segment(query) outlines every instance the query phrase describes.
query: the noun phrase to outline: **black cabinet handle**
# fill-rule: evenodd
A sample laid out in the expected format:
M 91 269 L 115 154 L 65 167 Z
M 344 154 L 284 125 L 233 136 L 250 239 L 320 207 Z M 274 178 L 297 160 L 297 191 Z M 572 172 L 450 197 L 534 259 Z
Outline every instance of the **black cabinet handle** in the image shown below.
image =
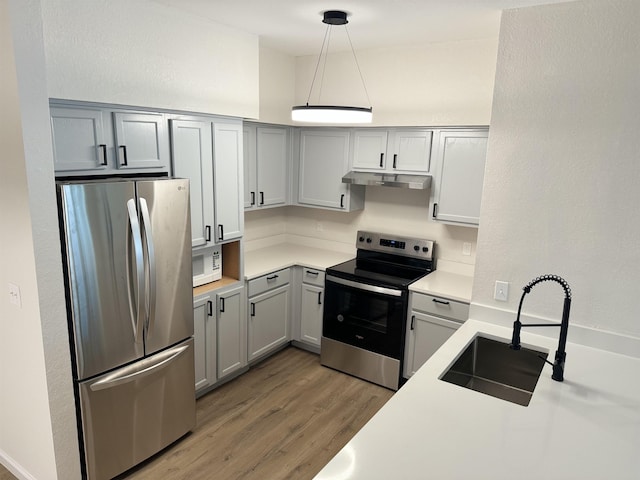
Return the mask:
M 397 154 L 394 154 L 393 157 L 393 163 L 392 168 L 394 169 L 396 168 L 397 158 Z
M 273 280 L 278 278 L 278 275 L 272 275 L 274 276 L 270 276 L 266 277 L 267 282 L 268 281 Z
M 318 305 L 321 305 L 322 304 L 321 299 L 322 292 L 318 292 Z
M 218 240 L 224 240 L 224 229 L 222 224 L 221 224 L 219 225 L 218 226 L 218 231 L 219 235 L 218 236 Z
M 345 194 L 341 194 L 340 201 L 340 208 L 344 208 L 344 200 Z
M 435 218 L 437 217 L 437 205 L 439 204 L 435 203 L 434 203 L 432 215 L 434 219 Z
M 381 169 L 383 166 L 384 153 L 381 153 L 380 156 L 380 161 L 379 165 Z
M 250 305 L 250 315 L 251 317 L 255 317 L 255 303 L 251 302 Z
M 255 205 L 255 192 L 252 191 L 251 194 L 251 201 L 250 205 L 253 206 Z
M 433 298 L 432 301 L 439 304 L 446 305 L 450 305 L 450 302 L 448 301 L 443 301 L 436 298 Z
M 220 300 L 220 311 L 222 314 L 225 310 L 225 306 L 224 297 L 221 297 Z
M 264 205 L 264 192 L 261 191 L 260 194 L 260 205 Z
M 103 166 L 107 166 L 107 145 L 105 144 L 100 144 L 99 146 L 102 151 L 102 160 L 101 165 Z
M 212 241 L 211 240 L 211 226 L 207 225 L 206 227 L 205 225 L 205 240 L 208 242 Z
M 128 166 L 128 162 L 126 145 L 120 145 L 119 148 L 122 149 L 123 155 L 123 163 L 120 165 L 124 166 Z
M 415 319 L 415 315 L 412 315 L 411 320 L 410 330 L 414 330 Z
M 307 270 L 306 269 L 305 274 L 314 276 L 318 276 L 319 272 L 315 271 Z
M 211 317 L 212 315 L 213 317 L 213 306 L 212 301 L 208 300 L 207 303 L 207 316 Z

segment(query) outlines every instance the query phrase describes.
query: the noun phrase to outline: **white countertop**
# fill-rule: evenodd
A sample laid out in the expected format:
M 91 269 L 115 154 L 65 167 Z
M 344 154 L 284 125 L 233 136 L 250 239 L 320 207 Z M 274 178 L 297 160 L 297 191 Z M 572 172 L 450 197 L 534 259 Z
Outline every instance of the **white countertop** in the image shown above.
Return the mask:
M 510 343 L 511 329 L 469 319 L 418 371 L 331 461 L 317 476 L 316 480 L 387 479 L 631 479 L 640 479 L 640 359 L 620 355 L 575 344 L 568 343 L 564 383 L 551 380 L 551 366 L 545 365 L 529 405 L 524 407 L 441 381 L 439 377 L 478 333 Z M 558 340 L 522 331 L 522 345 L 549 351 L 552 359 Z
M 460 274 L 442 270 L 437 270 L 410 285 L 409 290 L 413 292 L 429 294 L 437 296 L 442 296 L 452 300 L 455 300 L 466 303 L 470 303 L 472 290 L 473 280 L 472 276 Z
M 296 265 L 320 270 L 324 270 L 331 266 L 354 258 L 354 254 L 347 253 L 325 249 L 311 247 L 290 243 L 283 243 L 272 246 L 246 252 L 244 256 L 244 272 L 245 280 L 249 280 L 269 273 L 277 270 L 290 267 Z

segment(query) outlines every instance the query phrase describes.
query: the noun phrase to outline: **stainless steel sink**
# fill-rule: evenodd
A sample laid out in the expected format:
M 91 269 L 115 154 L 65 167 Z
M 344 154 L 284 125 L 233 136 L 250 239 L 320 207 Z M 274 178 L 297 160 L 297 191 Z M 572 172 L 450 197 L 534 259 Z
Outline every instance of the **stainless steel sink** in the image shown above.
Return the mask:
M 509 344 L 481 336 L 477 336 L 440 379 L 447 382 L 504 400 L 524 406 L 529 404 L 543 367 L 548 353 L 538 351 L 523 347 L 519 350 L 511 350 Z

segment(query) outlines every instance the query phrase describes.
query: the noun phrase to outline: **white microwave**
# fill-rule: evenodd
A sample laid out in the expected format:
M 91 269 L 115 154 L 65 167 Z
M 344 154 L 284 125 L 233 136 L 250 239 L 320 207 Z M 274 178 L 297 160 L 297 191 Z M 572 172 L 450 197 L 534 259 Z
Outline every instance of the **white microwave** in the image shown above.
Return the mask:
M 193 270 L 193 287 L 216 281 L 222 279 L 222 250 L 220 246 L 214 246 L 199 251 L 199 252 L 193 254 L 192 260 Z

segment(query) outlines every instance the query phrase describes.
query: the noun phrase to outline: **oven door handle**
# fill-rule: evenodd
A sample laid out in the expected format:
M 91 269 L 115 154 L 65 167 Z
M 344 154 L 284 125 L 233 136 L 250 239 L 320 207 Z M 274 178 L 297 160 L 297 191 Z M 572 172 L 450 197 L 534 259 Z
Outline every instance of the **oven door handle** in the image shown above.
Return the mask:
M 326 275 L 325 280 L 357 289 L 375 293 L 398 297 L 402 296 L 403 292 L 400 290 L 366 284 L 336 277 L 332 275 Z

